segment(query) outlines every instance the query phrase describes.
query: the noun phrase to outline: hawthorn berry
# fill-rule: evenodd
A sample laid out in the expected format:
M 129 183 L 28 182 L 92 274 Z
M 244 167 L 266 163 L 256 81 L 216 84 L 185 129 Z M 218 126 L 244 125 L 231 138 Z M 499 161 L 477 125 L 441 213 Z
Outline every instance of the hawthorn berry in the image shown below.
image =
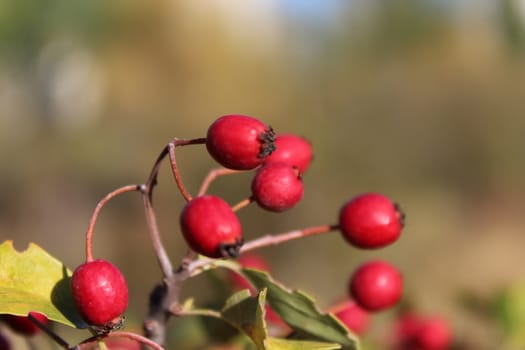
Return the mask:
M 214 121 L 209 128 L 207 132 L 206 143 L 207 150 L 214 159 L 224 167 L 236 170 L 248 170 L 253 169 L 260 165 L 265 157 L 269 156 L 275 149 L 275 134 L 272 128 L 255 118 L 249 116 L 232 114 L 223 116 Z
M 265 164 L 258 169 L 252 181 L 251 187 L 252 191 L 252 198 L 256 201 L 258 205 L 267 210 L 276 212 L 280 212 L 288 209 L 292 207 L 302 199 L 304 192 L 304 188 L 299 170 L 295 167 L 283 162 L 277 163 L 269 163 Z
M 418 331 L 415 336 L 415 343 L 418 347 L 418 349 L 425 350 L 444 350 L 450 348 L 452 337 L 452 333 L 449 324 L 445 319 L 436 316 L 422 319 L 422 323 Z
M 244 268 L 251 268 L 256 269 L 262 271 L 268 272 L 270 268 L 268 262 L 260 255 L 251 253 L 242 255 L 237 259 L 238 263 Z M 233 287 L 237 290 L 248 289 L 251 291 L 253 296 L 255 293 L 254 289 L 250 283 L 244 278 L 240 275 L 236 273 L 231 273 L 231 277 L 230 280 Z
M 357 247 L 370 249 L 383 247 L 396 241 L 400 235 L 404 224 L 404 216 L 399 207 L 387 197 L 381 194 L 375 193 L 365 193 L 354 198 L 345 203 L 341 209 L 339 215 L 339 226 L 342 233 L 346 240 L 351 244 Z
M 19 334 L 27 336 L 31 336 L 39 333 L 41 329 L 29 318 L 26 316 L 20 316 L 7 314 L 2 316 L 2 320 L 8 325 L 10 329 Z M 36 312 L 30 312 L 29 314 L 36 319 L 42 324 L 47 325 L 49 322 L 48 318 L 44 315 L 40 313 Z
M 203 195 L 195 198 L 188 202 L 182 211 L 180 217 L 180 224 L 183 235 L 186 241 L 191 248 L 198 253 L 213 258 L 228 258 L 238 256 L 240 248 L 243 242 L 241 225 L 237 216 L 233 211 L 229 204 L 220 197 L 212 195 Z
M 449 324 L 446 319 L 436 316 L 425 317 L 417 314 L 409 313 L 403 313 L 396 321 L 393 336 L 393 341 L 396 349 L 403 350 L 444 350 L 449 349 L 452 342 L 452 332 Z
M 300 136 L 292 134 L 280 134 L 276 136 L 275 144 L 276 148 L 274 152 L 266 158 L 264 159 L 264 163 L 277 162 L 284 162 L 297 167 L 301 173 L 304 173 L 308 168 L 313 158 L 313 152 L 311 144 L 308 140 Z
M 81 264 L 74 272 L 71 281 L 71 289 L 74 301 L 78 310 L 88 324 L 109 329 L 116 327 L 121 323 L 121 317 L 128 305 L 128 287 L 125 279 L 123 275 L 117 267 L 108 261 L 102 259 L 98 259 Z
M 380 311 L 395 305 L 401 298 L 403 286 L 403 281 L 400 272 L 392 265 L 386 262 L 378 260 L 374 260 L 365 263 L 358 267 L 350 279 L 349 288 L 350 294 L 358 304 L 366 310 L 371 311 Z
M 369 312 L 364 309 L 354 301 L 349 299 L 335 307 L 332 312 L 347 328 L 360 335 L 364 334 L 368 329 L 370 325 L 370 316 Z

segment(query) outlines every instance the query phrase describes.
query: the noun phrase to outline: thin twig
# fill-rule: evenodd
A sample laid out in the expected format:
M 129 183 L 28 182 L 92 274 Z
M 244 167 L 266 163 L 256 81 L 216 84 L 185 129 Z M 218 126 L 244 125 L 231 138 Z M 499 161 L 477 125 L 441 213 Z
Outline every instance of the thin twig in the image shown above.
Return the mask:
M 232 211 L 235 212 L 247 206 L 253 202 L 254 200 L 252 196 L 249 197 L 244 199 L 239 202 L 233 206 L 232 207 Z
M 289 231 L 284 233 L 278 234 L 268 234 L 254 240 L 247 242 L 241 247 L 240 252 L 242 254 L 252 250 L 274 245 L 281 244 L 295 239 L 304 238 L 333 231 L 339 228 L 339 225 L 321 225 L 297 230 Z
M 143 323 L 144 332 L 147 338 L 156 346 L 161 346 L 157 344 L 164 344 L 166 339 L 166 328 L 167 322 L 174 310 L 178 310 L 180 305 L 179 300 L 181 285 L 188 275 L 186 267 L 189 262 L 183 261 L 177 272 L 173 271 L 173 266 L 162 243 L 155 213 L 152 202 L 153 200 L 153 191 L 157 183 L 160 166 L 165 157 L 169 155 L 172 171 L 179 190 L 186 200 L 192 199 L 182 182 L 176 162 L 175 157 L 175 147 L 180 146 L 205 143 L 206 139 L 202 138 L 185 140 L 180 140 L 175 138 L 162 150 L 153 166 L 146 183 L 141 188 L 146 219 L 150 235 L 157 258 L 164 277 L 161 283 L 154 288 L 150 295 L 148 310 L 148 314 Z M 186 258 L 190 260 L 192 256 L 187 255 Z
M 339 225 L 320 225 L 286 232 L 278 234 L 267 234 L 246 243 L 240 248 L 240 254 L 253 250 L 269 246 L 285 243 L 289 241 L 301 238 L 304 238 L 333 231 L 339 228 Z M 227 260 L 214 259 L 208 258 L 200 258 L 193 261 L 189 264 L 187 269 L 190 277 L 194 277 L 207 270 L 214 267 L 214 265 L 223 265 L 228 264 Z
M 163 274 L 166 278 L 167 277 L 171 276 L 173 272 L 173 267 L 168 255 L 161 240 L 157 222 L 155 212 L 152 206 L 150 195 L 146 188 L 142 186 L 143 192 L 143 200 L 146 219 L 152 242 L 153 246 L 155 252 L 160 266 Z
M 63 348 L 67 350 L 71 349 L 71 347 L 68 342 L 67 342 L 56 333 L 49 327 L 45 324 L 41 322 L 35 317 L 30 313 L 29 313 L 27 317 L 36 325 L 49 336 L 58 344 Z
M 93 260 L 92 249 L 92 239 L 94 228 L 100 212 L 104 205 L 108 203 L 112 199 L 117 196 L 127 192 L 134 191 L 141 191 L 141 185 L 126 185 L 115 190 L 106 195 L 103 199 L 99 201 L 90 219 L 88 228 L 86 234 L 86 262 L 89 262 Z
M 210 171 L 204 179 L 198 192 L 198 196 L 204 195 L 207 191 L 212 182 L 218 177 L 221 176 L 239 173 L 242 171 L 225 168 L 218 168 Z
M 193 145 L 198 144 L 203 144 L 206 142 L 206 138 L 186 139 L 182 139 L 174 138 L 168 145 L 168 151 L 170 162 L 172 172 L 176 183 L 179 190 L 184 198 L 187 202 L 193 199 L 191 195 L 184 185 L 180 175 L 180 172 L 176 160 L 175 148 L 179 146 Z
M 174 147 L 181 146 L 205 143 L 206 138 L 184 139 L 180 139 L 174 138 L 168 145 L 163 148 L 156 160 L 145 184 L 139 188 L 143 194 L 143 200 L 146 219 L 150 235 L 156 255 L 164 277 L 167 278 L 173 274 L 173 266 L 165 249 L 161 240 L 155 213 L 153 209 L 153 190 L 157 184 L 158 174 L 162 162 L 168 154 L 172 163 L 172 172 L 173 172 L 179 189 L 185 198 L 188 194 L 181 180 L 177 166 L 173 162 L 175 159 Z

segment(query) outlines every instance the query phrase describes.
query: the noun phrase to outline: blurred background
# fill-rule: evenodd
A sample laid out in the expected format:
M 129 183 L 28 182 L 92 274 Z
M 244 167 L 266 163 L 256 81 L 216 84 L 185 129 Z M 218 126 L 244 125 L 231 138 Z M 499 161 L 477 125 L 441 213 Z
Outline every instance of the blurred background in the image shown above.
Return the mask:
M 407 214 L 407 225 L 399 242 L 381 250 L 361 251 L 344 244 L 338 232 L 262 250 L 278 280 L 312 294 L 325 309 L 345 296 L 349 276 L 358 264 L 370 258 L 388 259 L 404 272 L 407 302 L 424 312 L 441 314 L 451 320 L 458 339 L 479 349 L 496 349 L 505 331 L 465 306 L 465 300 L 485 300 L 525 279 L 525 160 L 525 1 L 521 0 L 388 0 L 291 0 L 115 1 L 5 0 L 0 2 L 0 240 L 13 239 L 18 250 L 34 241 L 73 268 L 84 260 L 84 234 L 91 213 L 100 197 L 121 185 L 144 182 L 158 153 L 171 138 L 203 137 L 211 121 L 224 114 L 237 113 L 252 115 L 272 125 L 276 131 L 304 135 L 314 146 L 315 160 L 304 179 L 306 187 L 305 199 L 288 213 L 272 214 L 253 206 L 239 212 L 247 239 L 311 225 L 335 223 L 340 206 L 354 195 L 370 191 L 383 192 L 400 203 Z M 126 274 L 131 289 L 130 326 L 140 327 L 149 291 L 161 276 L 149 241 L 140 196 L 132 193 L 113 200 L 102 213 L 94 235 L 94 255 L 114 261 Z M 172 259 L 177 262 L 186 250 L 178 229 L 178 213 L 184 203 L 164 165 L 155 201 L 163 240 Z M 194 193 L 208 170 L 216 166 L 202 146 L 191 146 L 178 151 L 183 180 Z M 232 205 L 249 194 L 250 173 L 218 179 L 210 191 L 224 196 Z M 204 303 L 214 297 L 209 279 L 203 278 L 189 284 L 184 291 Z M 380 337 L 394 310 L 376 316 L 370 338 Z

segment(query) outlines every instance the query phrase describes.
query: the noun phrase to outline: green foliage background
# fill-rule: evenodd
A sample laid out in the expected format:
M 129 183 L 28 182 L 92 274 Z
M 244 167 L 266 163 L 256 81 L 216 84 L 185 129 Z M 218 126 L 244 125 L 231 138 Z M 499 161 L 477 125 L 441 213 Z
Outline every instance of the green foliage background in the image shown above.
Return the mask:
M 459 306 L 457 295 L 465 291 L 487 299 L 510 283 L 523 279 L 525 164 L 525 120 L 523 113 L 525 96 L 524 17 L 516 0 L 474 3 L 466 1 L 328 1 L 318 9 L 297 8 L 292 1 L 118 1 L 0 1 L 0 240 L 13 239 L 20 250 L 33 240 L 71 268 L 83 262 L 83 236 L 91 212 L 101 196 L 121 185 L 144 181 L 156 156 L 170 137 L 203 137 L 208 125 L 221 114 L 244 112 L 269 122 L 278 131 L 299 133 L 311 139 L 317 156 L 306 178 L 305 201 L 286 214 L 270 214 L 253 207 L 240 212 L 247 237 L 335 221 L 341 203 L 363 191 L 381 191 L 398 200 L 408 213 L 407 225 L 400 243 L 379 251 L 363 252 L 344 245 L 337 233 L 262 251 L 269 259 L 278 279 L 313 294 L 325 308 L 345 296 L 348 276 L 358 263 L 373 256 L 388 259 L 403 269 L 408 301 L 425 311 L 442 313 L 449 317 L 460 334 L 478 344 L 492 344 L 502 332 L 490 322 Z M 104 210 L 95 232 L 95 255 L 113 260 L 126 273 L 132 291 L 128 322 L 137 326 L 145 311 L 147 295 L 160 276 L 148 240 L 139 196 L 131 194 L 116 200 Z M 162 174 L 156 202 L 163 238 L 174 261 L 186 251 L 178 231 L 178 212 L 182 204 L 168 172 Z M 194 192 L 208 169 L 214 166 L 203 148 L 194 147 L 179 151 L 184 180 Z M 248 194 L 249 174 L 217 180 L 211 189 L 234 203 Z M 184 293 L 196 295 L 202 304 L 214 300 L 210 281 L 205 278 L 190 283 Z M 380 337 L 392 313 L 378 315 L 370 337 Z

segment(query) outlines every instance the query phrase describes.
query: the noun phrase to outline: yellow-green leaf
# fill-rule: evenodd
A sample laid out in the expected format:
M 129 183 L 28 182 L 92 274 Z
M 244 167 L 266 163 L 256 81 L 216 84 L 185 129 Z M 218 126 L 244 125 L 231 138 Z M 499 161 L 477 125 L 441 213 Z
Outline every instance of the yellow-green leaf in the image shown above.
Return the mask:
M 268 337 L 265 341 L 265 345 L 266 349 L 271 350 L 326 350 L 341 349 L 341 346 L 337 344 L 309 341 L 290 340 L 286 339 Z
M 264 319 L 265 311 L 264 307 L 266 298 L 266 290 L 262 290 L 256 297 L 251 297 L 249 291 L 245 290 L 233 294 L 228 300 L 222 311 L 222 317 L 233 326 L 240 330 L 253 340 L 258 349 L 262 350 L 267 349 L 264 345 L 264 342 L 267 336 L 266 324 Z
M 31 311 L 37 311 L 46 315 L 49 319 L 71 327 L 82 328 L 86 327 L 74 305 L 69 287 L 71 275 L 71 271 L 62 263 L 36 244 L 31 243 L 25 251 L 19 252 L 13 246 L 13 242 L 9 240 L 0 244 L 0 314 L 26 315 Z

